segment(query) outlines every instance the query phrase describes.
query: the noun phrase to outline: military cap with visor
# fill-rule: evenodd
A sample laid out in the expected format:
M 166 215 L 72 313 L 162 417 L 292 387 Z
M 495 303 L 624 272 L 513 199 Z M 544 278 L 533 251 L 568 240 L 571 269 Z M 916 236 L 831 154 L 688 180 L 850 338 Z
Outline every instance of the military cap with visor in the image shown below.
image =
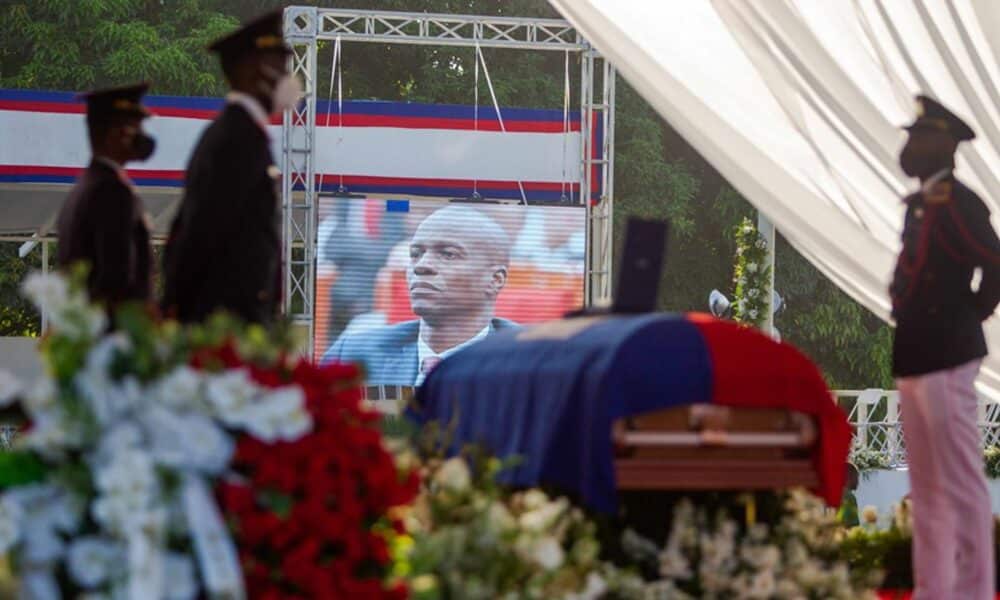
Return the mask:
M 88 119 L 94 121 L 106 121 L 122 117 L 132 117 L 144 119 L 153 115 L 142 103 L 142 98 L 148 90 L 149 83 L 143 82 L 138 84 L 94 90 L 79 94 L 76 98 L 86 102 Z
M 259 17 L 247 23 L 238 29 L 218 39 L 208 46 L 209 50 L 218 54 L 223 61 L 228 62 L 237 60 L 251 54 L 261 52 L 278 52 L 286 55 L 291 54 L 291 49 L 286 45 L 283 37 L 282 20 L 283 11 L 277 10 Z
M 934 99 L 924 95 L 917 95 L 916 100 L 916 121 L 903 128 L 908 131 L 923 130 L 933 130 L 947 132 L 958 142 L 975 139 L 975 133 L 969 125 L 947 108 Z

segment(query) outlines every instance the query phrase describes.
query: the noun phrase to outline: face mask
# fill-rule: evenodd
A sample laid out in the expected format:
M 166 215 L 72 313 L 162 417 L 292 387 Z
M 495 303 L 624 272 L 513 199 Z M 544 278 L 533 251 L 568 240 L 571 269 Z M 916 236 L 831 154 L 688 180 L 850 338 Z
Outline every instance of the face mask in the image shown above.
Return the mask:
M 945 161 L 939 156 L 930 154 L 926 152 L 920 152 L 912 150 L 908 145 L 900 154 L 899 163 L 902 170 L 908 177 L 916 177 L 923 178 L 928 177 L 946 167 Z
M 131 135 L 131 141 L 129 142 L 132 152 L 131 160 L 145 161 L 153 154 L 156 145 L 155 139 L 140 130 L 130 127 L 125 129 L 126 135 Z
M 263 67 L 265 75 L 273 82 L 269 92 L 271 99 L 271 110 L 274 112 L 280 112 L 295 107 L 299 100 L 302 94 L 302 90 L 301 85 L 298 79 L 292 75 L 287 73 L 282 74 L 269 67 Z
M 154 138 L 140 131 L 133 139 L 133 143 L 132 144 L 136 160 L 144 161 L 151 157 L 156 147 L 156 142 Z

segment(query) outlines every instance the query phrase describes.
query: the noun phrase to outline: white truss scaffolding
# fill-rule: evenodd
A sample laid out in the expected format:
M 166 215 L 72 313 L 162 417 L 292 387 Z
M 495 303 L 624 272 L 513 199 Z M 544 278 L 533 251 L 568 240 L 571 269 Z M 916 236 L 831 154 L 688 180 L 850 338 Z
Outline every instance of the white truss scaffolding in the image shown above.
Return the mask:
M 297 7 L 287 7 L 284 14 L 284 35 L 292 50 L 291 71 L 302 79 L 305 95 L 303 104 L 284 113 L 282 142 L 283 310 L 295 323 L 307 329 L 311 348 L 314 335 L 317 185 L 315 167 L 316 114 L 318 78 L 317 49 L 319 40 L 332 40 L 382 43 L 518 49 L 522 50 L 575 52 L 581 56 L 581 117 L 580 198 L 587 208 L 588 235 L 584 301 L 589 305 L 610 300 L 612 288 L 612 238 L 615 70 L 566 21 L 555 19 L 533 19 Z M 594 127 L 601 127 L 600 144 L 595 148 Z M 600 98 L 595 100 L 597 75 L 601 86 Z

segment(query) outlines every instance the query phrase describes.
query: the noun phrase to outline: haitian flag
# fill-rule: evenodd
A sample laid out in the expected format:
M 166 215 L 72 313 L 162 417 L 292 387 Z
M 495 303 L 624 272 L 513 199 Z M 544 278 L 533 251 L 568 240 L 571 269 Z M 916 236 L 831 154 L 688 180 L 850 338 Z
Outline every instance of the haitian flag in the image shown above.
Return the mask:
M 481 444 L 501 457 L 516 455 L 524 461 L 503 474 L 503 483 L 516 486 L 551 485 L 577 495 L 584 504 L 595 510 L 613 514 L 617 507 L 611 426 L 619 418 L 690 404 L 706 403 L 743 408 L 780 408 L 813 415 L 820 431 L 814 458 L 820 481 L 818 492 L 832 507 L 840 504 L 852 431 L 844 413 L 836 404 L 817 367 L 792 346 L 772 340 L 756 330 L 701 314 L 673 315 L 658 314 L 637 316 L 601 315 L 557 321 L 517 331 L 497 333 L 441 362 L 417 393 L 417 405 L 410 412 L 419 422 L 455 423 L 449 451 L 455 453 L 468 443 Z

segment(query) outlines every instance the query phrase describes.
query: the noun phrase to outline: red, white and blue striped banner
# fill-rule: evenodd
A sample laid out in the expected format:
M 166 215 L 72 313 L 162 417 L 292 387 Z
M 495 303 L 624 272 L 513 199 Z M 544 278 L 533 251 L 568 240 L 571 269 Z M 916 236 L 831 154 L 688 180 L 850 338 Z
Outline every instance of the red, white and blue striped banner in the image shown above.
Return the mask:
M 477 123 L 474 106 L 420 104 L 371 101 L 346 101 L 339 115 L 336 102 L 319 101 L 317 111 L 315 170 L 324 190 L 336 190 L 342 180 L 350 192 L 455 197 L 470 196 L 475 185 L 485 198 L 520 198 L 518 182 L 522 183 L 529 201 L 558 201 L 563 194 L 577 202 L 580 182 L 580 112 L 570 113 L 569 131 L 565 134 L 561 110 L 501 108 L 506 133 L 502 132 L 493 107 L 479 106 Z M 67 92 L 0 90 L 0 182 L 71 182 L 89 159 L 83 105 Z M 157 138 L 157 151 L 149 161 L 128 170 L 138 186 L 182 186 L 184 169 L 200 132 L 222 107 L 223 100 L 214 98 L 147 96 L 145 102 L 156 115 L 145 127 Z M 280 117 L 271 120 L 272 153 L 279 162 L 282 135 Z M 599 121 L 595 123 L 594 148 L 600 148 Z

